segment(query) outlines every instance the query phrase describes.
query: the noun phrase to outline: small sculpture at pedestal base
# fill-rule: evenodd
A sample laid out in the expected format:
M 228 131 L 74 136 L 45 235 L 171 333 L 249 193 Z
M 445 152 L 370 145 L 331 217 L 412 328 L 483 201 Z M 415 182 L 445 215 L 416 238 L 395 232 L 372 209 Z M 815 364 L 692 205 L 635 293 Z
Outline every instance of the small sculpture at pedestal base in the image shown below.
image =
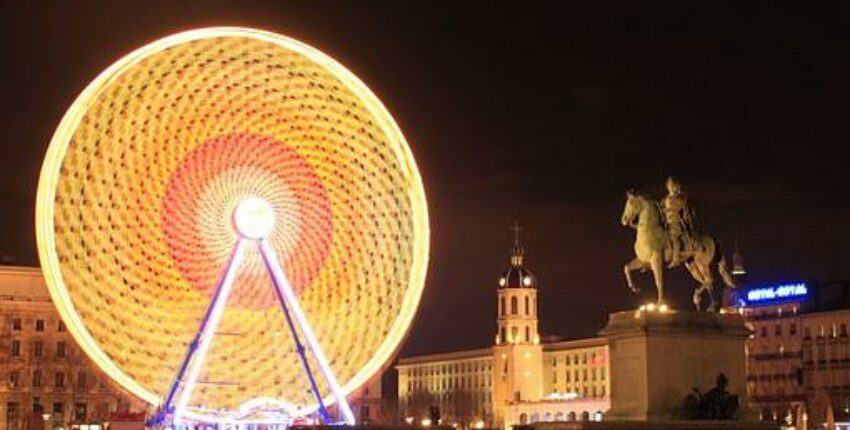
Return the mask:
M 717 377 L 717 385 L 704 395 L 699 391 L 698 387 L 694 387 L 692 393 L 685 397 L 683 408 L 683 418 L 687 420 L 733 420 L 737 419 L 737 413 L 739 406 L 739 399 L 737 395 L 732 394 L 727 391 L 728 379 L 722 372 Z

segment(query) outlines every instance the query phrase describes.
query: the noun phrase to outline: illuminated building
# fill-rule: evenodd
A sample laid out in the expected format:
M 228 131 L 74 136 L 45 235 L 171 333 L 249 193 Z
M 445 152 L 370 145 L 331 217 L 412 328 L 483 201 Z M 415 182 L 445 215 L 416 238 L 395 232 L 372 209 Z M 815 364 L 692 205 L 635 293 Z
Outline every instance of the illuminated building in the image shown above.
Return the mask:
M 444 422 L 451 425 L 456 422 L 461 426 L 468 427 L 480 420 L 487 422 L 492 421 L 492 352 L 490 348 L 446 353 L 400 359 L 396 368 L 398 372 L 398 394 L 400 415 L 418 422 L 429 417 L 429 409 L 433 406 L 438 406 Z
M 739 299 L 746 319 L 753 333 L 747 344 L 747 386 L 751 405 L 763 420 L 772 420 L 799 427 L 815 428 L 827 421 L 827 416 L 831 414 L 837 423 L 847 423 L 850 419 L 850 341 L 847 328 L 850 323 L 850 285 L 843 283 L 811 282 L 792 282 L 777 285 L 752 287 Z
M 489 348 L 412 357 L 400 359 L 397 366 L 398 378 L 399 413 L 410 422 L 420 422 L 428 417 L 431 406 L 439 408 L 443 424 L 454 425 L 464 428 L 489 427 L 508 428 L 516 424 L 545 421 L 596 420 L 610 407 L 610 388 L 607 341 L 603 338 L 595 338 L 557 342 L 542 342 L 538 329 L 538 280 L 525 265 L 525 252 L 517 237 L 511 252 L 509 268 L 498 278 L 496 335 L 494 345 Z
M 22 267 L 0 266 L 0 361 L 0 430 L 47 429 L 69 429 L 84 425 L 102 426 L 115 411 L 143 410 L 145 404 L 120 390 L 86 357 L 64 326 L 55 307 L 51 301 L 39 269 Z M 88 427 L 93 430 L 99 427 Z
M 759 415 L 762 420 L 786 420 L 790 416 L 791 423 L 796 423 L 805 411 L 806 395 L 802 379 L 802 337 L 798 334 L 801 330 L 801 305 L 806 295 L 785 297 L 777 302 L 770 299 L 759 300 L 758 297 L 766 294 L 758 292 L 774 291 L 772 287 L 752 290 L 754 300 L 748 301 L 743 309 L 745 318 L 753 333 L 747 343 L 747 388 L 751 406 Z

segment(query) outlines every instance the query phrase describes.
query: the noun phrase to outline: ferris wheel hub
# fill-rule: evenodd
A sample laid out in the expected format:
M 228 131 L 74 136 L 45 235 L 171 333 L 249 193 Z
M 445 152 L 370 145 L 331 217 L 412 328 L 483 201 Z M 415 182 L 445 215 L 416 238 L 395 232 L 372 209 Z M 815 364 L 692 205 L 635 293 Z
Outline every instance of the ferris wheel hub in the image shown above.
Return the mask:
M 273 231 L 275 222 L 275 216 L 274 211 L 270 203 L 265 199 L 258 197 L 249 197 L 239 202 L 233 212 L 233 225 L 239 235 L 247 239 L 256 240 L 262 239 L 266 237 Z

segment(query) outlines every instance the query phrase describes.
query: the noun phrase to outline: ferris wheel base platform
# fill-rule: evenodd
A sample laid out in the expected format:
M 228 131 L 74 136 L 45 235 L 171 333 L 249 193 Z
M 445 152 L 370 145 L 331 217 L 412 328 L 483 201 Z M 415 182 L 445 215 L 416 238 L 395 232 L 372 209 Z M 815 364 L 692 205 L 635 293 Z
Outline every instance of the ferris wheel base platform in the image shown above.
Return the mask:
M 370 424 L 363 424 L 347 425 L 343 424 L 335 425 L 305 425 L 299 424 L 288 427 L 289 430 L 426 430 L 455 430 L 455 427 L 444 425 L 435 425 L 427 426 L 402 424 L 396 425 Z

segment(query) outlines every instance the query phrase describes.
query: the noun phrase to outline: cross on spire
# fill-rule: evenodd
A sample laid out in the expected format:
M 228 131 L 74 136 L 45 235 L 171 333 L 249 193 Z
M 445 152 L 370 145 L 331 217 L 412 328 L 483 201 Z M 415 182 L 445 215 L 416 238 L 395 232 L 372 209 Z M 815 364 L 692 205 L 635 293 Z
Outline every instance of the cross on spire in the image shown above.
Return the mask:
M 514 235 L 514 245 L 519 247 L 520 243 L 520 235 L 523 229 L 520 224 L 516 221 L 510 229 L 511 230 L 513 231 Z

